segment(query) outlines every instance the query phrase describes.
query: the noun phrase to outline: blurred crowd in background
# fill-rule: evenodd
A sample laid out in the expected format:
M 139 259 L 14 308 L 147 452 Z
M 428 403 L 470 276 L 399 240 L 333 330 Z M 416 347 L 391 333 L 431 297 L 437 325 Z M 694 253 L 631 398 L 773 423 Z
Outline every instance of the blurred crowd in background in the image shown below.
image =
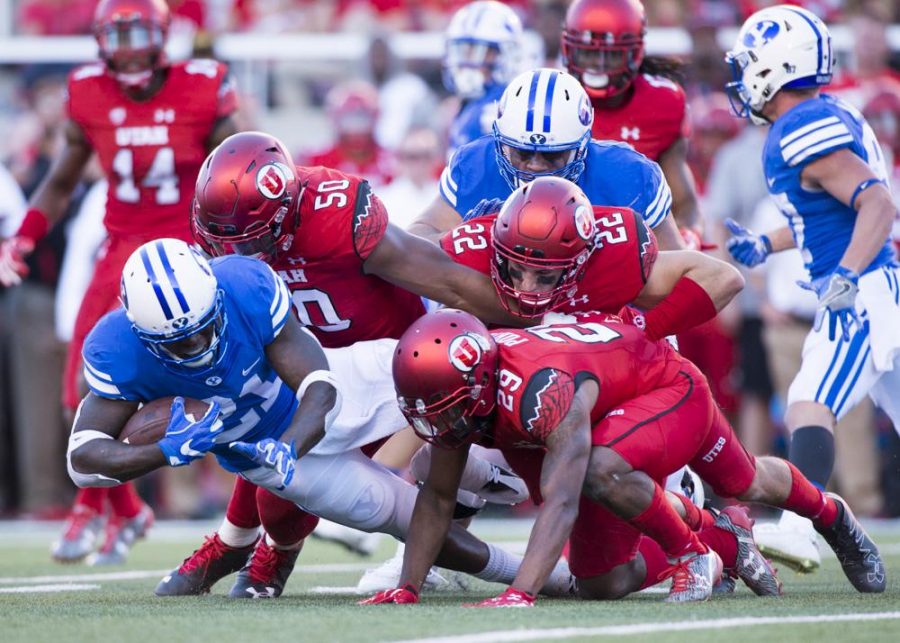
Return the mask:
M 405 227 L 437 195 L 437 178 L 445 162 L 447 129 L 460 104 L 442 87 L 440 59 L 400 59 L 391 48 L 397 33 L 442 31 L 463 0 L 168 0 L 177 18 L 171 32 L 189 35 L 196 56 L 212 56 L 217 36 L 227 33 L 352 33 L 366 39 L 366 52 L 356 63 L 278 63 L 279 56 L 248 74 L 233 62 L 241 100 L 241 127 L 268 130 L 292 145 L 297 163 L 329 166 L 366 177 L 375 187 L 395 222 Z M 31 271 L 24 287 L 0 293 L 0 441 L 0 511 L 2 515 L 60 519 L 67 512 L 74 491 L 63 464 L 68 431 L 58 400 L 65 347 L 93 259 L 102 242 L 103 188 L 98 168 L 87 174 L 65 219 L 29 259 Z M 764 0 L 645 0 L 650 26 L 685 28 L 692 38 L 691 55 L 679 56 L 691 113 L 690 162 L 701 195 L 706 241 L 723 248 L 725 217 L 762 231 L 779 225 L 780 214 L 768 198 L 759 160 L 766 132 L 732 116 L 722 89 L 729 75 L 718 33 L 738 26 L 751 12 L 775 2 Z M 755 453 L 784 453 L 786 439 L 780 421 L 787 387 L 799 367 L 801 343 L 811 324 L 817 300 L 793 285 L 804 274 L 799 254 L 783 253 L 747 275 L 747 287 L 738 300 L 698 333 L 688 350 L 700 361 L 745 444 Z M 73 65 L 55 64 L 0 66 L 0 238 L 15 230 L 28 199 L 59 149 L 64 113 L 66 75 Z M 894 192 L 900 201 L 900 51 L 890 51 L 885 29 L 900 22 L 900 3 L 892 0 L 803 0 L 797 3 L 850 30 L 853 46 L 839 61 L 839 74 L 830 91 L 862 109 L 894 166 Z M 843 420 L 837 432 L 836 485 L 858 515 L 900 517 L 900 438 L 868 401 Z M 162 471 L 141 481 L 143 494 L 162 516 L 195 517 L 220 512 L 232 484 L 214 465 Z M 96 0 L 12 0 L 10 35 L 89 35 Z M 568 4 L 562 0 L 509 1 L 533 35 L 533 65 L 558 66 L 560 27 Z M 253 87 L 241 83 L 252 76 Z

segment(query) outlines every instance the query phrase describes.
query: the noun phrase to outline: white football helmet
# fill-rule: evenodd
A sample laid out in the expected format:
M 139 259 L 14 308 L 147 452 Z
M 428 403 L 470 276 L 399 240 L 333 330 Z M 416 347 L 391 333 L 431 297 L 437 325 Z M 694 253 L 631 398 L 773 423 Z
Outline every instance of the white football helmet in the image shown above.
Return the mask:
M 134 331 L 148 349 L 168 367 L 178 370 L 187 368 L 195 374 L 209 370 L 219 362 L 226 352 L 223 338 L 226 322 L 222 292 L 207 260 L 196 250 L 183 241 L 172 239 L 160 239 L 146 243 L 133 252 L 124 266 L 121 282 L 121 299 Z
M 464 99 L 476 98 L 484 94 L 487 87 L 496 84 L 500 85 L 508 83 L 519 70 L 521 63 L 521 49 L 522 27 L 520 19 L 510 7 L 494 0 L 485 0 L 467 4 L 455 13 L 445 34 L 446 44 L 443 65 L 444 83 L 448 90 Z
M 519 75 L 511 81 L 498 103 L 497 117 L 493 126 L 498 163 L 501 173 L 513 190 L 539 176 L 560 176 L 573 182 L 577 181 L 584 169 L 584 160 L 590 138 L 594 112 L 587 94 L 579 81 L 566 72 L 549 68 L 539 68 Z M 570 155 L 564 167 L 552 172 L 534 174 L 517 169 L 510 162 L 505 146 L 520 150 L 549 153 L 570 151 Z
M 831 81 L 834 62 L 830 34 L 825 24 L 811 12 L 796 6 L 779 5 L 758 11 L 746 20 L 740 31 L 734 48 L 726 54 L 726 62 L 731 66 L 734 80 L 725 86 L 733 109 L 739 117 L 749 117 L 755 124 L 768 124 L 761 114 L 762 107 L 782 88 L 799 89 L 827 85 Z

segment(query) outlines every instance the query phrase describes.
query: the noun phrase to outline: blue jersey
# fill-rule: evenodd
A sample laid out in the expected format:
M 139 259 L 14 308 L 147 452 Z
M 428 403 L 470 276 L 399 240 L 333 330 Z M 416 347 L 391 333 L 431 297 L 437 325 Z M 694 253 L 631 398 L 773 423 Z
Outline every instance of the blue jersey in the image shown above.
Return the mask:
M 836 269 L 849 244 L 856 219 L 856 212 L 824 190 L 807 190 L 801 184 L 801 172 L 809 163 L 842 149 L 848 149 L 867 163 L 877 178 L 887 180 L 888 174 L 882 152 L 873 132 L 857 109 L 827 94 L 802 102 L 777 119 L 770 129 L 763 154 L 764 166 L 770 193 L 789 222 L 795 240 L 812 279 L 828 276 Z M 893 261 L 894 253 L 887 235 L 884 245 L 863 274 Z
M 279 437 L 290 423 L 297 405 L 294 391 L 280 379 L 266 358 L 265 347 L 275 339 L 290 315 L 290 295 L 284 283 L 265 263 L 248 257 L 226 256 L 210 262 L 224 296 L 224 309 L 227 320 L 222 359 L 214 369 L 198 376 L 168 368 L 147 349 L 134 333 L 122 307 L 103 317 L 87 337 L 83 351 L 85 377 L 93 393 L 104 398 L 145 402 L 164 397 L 178 395 L 219 403 L 224 429 L 216 441 L 221 444 L 212 450 L 223 467 L 234 473 L 258 466 L 228 449 L 227 444 L 235 440 L 254 441 Z
M 584 170 L 577 182 L 592 205 L 628 207 L 641 214 L 649 227 L 656 228 L 671 212 L 672 194 L 659 166 L 625 143 L 591 140 L 588 144 Z M 444 200 L 463 216 L 483 199 L 505 199 L 513 192 L 499 171 L 494 136 L 484 136 L 460 148 L 442 173 L 440 183 L 440 192 Z
M 465 102 L 449 128 L 448 152 L 450 156 L 460 147 L 484 135 L 491 133 L 493 123 L 497 116 L 497 104 L 506 86 L 496 84 L 487 88 L 481 97 Z

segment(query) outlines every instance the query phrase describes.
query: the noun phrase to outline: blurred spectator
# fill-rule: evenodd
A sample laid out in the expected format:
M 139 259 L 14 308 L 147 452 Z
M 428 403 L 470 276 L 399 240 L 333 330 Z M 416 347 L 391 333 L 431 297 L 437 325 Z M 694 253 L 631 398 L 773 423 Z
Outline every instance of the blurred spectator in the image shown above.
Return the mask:
M 330 30 L 334 14 L 334 3 L 327 0 L 235 0 L 232 9 L 230 30 L 241 31 L 253 31 L 267 33 L 298 32 L 316 32 Z
M 526 21 L 527 26 L 537 32 L 543 47 L 543 61 L 538 61 L 535 66 L 557 67 L 559 63 L 561 42 L 560 31 L 564 21 L 569 2 L 565 0 L 545 0 L 532 9 L 531 19 Z
M 726 95 L 720 91 L 701 96 L 694 97 L 689 103 L 689 111 L 691 126 L 690 144 L 688 151 L 688 163 L 694 176 L 699 195 L 705 193 L 706 185 L 714 156 L 722 145 L 736 136 L 743 126 L 743 122 L 732 114 Z
M 388 212 L 391 222 L 403 228 L 407 227 L 412 221 L 438 194 L 438 177 L 443 165 L 443 150 L 438 135 L 434 130 L 426 128 L 416 128 L 406 134 L 396 152 L 396 178 L 387 186 L 381 189 L 378 193 Z
M 727 65 L 723 63 L 725 53 L 718 41 L 718 33 L 720 29 L 739 25 L 741 21 L 738 8 L 733 2 L 721 0 L 697 0 L 693 4 L 687 24 L 692 40 L 692 50 L 684 73 L 688 80 L 684 87 L 689 95 L 695 95 L 722 91 L 726 83 L 731 80 L 731 74 Z
M 389 183 L 393 172 L 391 155 L 376 142 L 375 130 L 379 115 L 378 94 L 372 85 L 364 81 L 355 80 L 335 86 L 326 97 L 325 106 L 326 112 L 332 122 L 336 136 L 335 144 L 327 150 L 310 156 L 300 163 L 304 165 L 321 165 L 365 178 L 375 187 Z
M 378 91 L 379 99 L 379 118 L 376 128 L 376 141 L 385 148 L 392 149 L 397 147 L 403 135 L 414 126 L 430 124 L 436 110 L 436 100 L 433 93 L 421 78 L 403 69 L 403 65 L 394 54 L 385 36 L 377 35 L 371 39 L 368 51 L 364 60 L 367 65 L 363 72 L 364 76 L 374 84 Z
M 98 0 L 21 0 L 17 18 L 18 32 L 25 35 L 75 35 L 91 33 L 94 9 Z

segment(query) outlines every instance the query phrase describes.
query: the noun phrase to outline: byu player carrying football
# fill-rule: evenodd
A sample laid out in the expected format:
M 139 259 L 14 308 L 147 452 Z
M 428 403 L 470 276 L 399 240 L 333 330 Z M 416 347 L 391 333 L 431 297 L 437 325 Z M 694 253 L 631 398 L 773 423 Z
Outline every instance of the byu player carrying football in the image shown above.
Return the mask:
M 900 281 L 889 236 L 896 211 L 889 188 L 883 154 L 869 125 L 855 108 L 819 91 L 830 82 L 834 63 L 829 30 L 815 15 L 798 7 L 782 5 L 755 12 L 743 25 L 734 48 L 726 56 L 735 78 L 727 87 L 735 112 L 759 125 L 771 125 L 763 156 L 769 190 L 789 224 L 766 234 L 755 234 L 732 221 L 728 224 L 734 234 L 727 246 L 736 260 L 750 267 L 762 263 L 770 253 L 799 247 L 812 282 L 805 286 L 817 293 L 819 300 L 816 322 L 805 343 L 801 368 L 789 389 L 785 421 L 791 433 L 790 462 L 823 489 L 831 476 L 834 459 L 834 425 L 867 394 L 888 414 L 897 428 L 900 424 L 900 325 Z M 785 513 L 777 529 L 756 534 L 761 548 L 787 563 L 810 570 L 818 566 L 819 556 L 810 522 Z
M 116 485 L 165 465 L 182 467 L 212 451 L 222 466 L 322 517 L 366 531 L 381 531 L 405 540 L 417 492 L 416 488 L 365 457 L 358 447 L 398 430 L 406 424 L 396 404 L 388 358 L 397 340 L 383 339 L 326 352 L 292 315 L 287 285 L 265 263 L 248 257 L 230 256 L 208 261 L 182 241 L 163 239 L 144 244 L 127 260 L 122 279 L 122 308 L 107 314 L 88 337 L 85 347 L 85 375 L 91 390 L 80 406 L 70 439 L 68 458 L 70 476 L 80 487 Z M 512 582 L 520 559 L 479 541 L 460 527 L 452 528 L 442 564 L 490 581 Z M 185 415 L 182 397 L 175 400 L 165 436 L 155 444 L 136 446 L 114 440 L 141 402 L 179 394 L 210 402 L 209 411 L 199 420 Z M 567 593 L 571 578 L 564 564 L 552 576 L 552 593 Z M 278 579 L 270 586 L 254 588 L 260 595 L 277 596 L 284 587 Z M 367 379 L 355 364 L 380 365 L 383 372 Z
M 578 184 L 592 204 L 627 207 L 641 213 L 656 235 L 662 249 L 678 249 L 683 245 L 676 225 L 670 217 L 672 195 L 659 166 L 626 144 L 591 140 L 593 110 L 585 90 L 575 78 L 561 70 L 542 68 L 520 74 L 507 87 L 499 102 L 492 136 L 484 136 L 459 148 L 441 175 L 440 194 L 408 229 L 413 233 L 437 241 L 441 235 L 469 218 L 495 211 L 513 190 L 539 176 L 560 176 Z

